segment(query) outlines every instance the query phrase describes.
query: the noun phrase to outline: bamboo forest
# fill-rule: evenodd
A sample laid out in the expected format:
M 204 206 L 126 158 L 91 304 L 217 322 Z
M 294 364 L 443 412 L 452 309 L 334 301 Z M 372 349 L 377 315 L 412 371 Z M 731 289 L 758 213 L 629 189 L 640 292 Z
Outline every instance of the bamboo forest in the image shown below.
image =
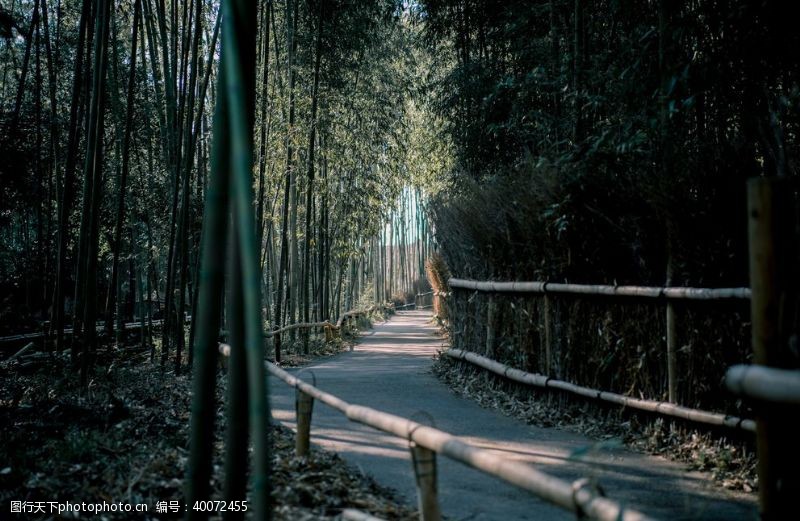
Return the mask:
M 757 0 L 0 0 L 0 519 L 372 521 L 657 520 L 797 520 L 800 475 L 800 30 L 794 1 Z

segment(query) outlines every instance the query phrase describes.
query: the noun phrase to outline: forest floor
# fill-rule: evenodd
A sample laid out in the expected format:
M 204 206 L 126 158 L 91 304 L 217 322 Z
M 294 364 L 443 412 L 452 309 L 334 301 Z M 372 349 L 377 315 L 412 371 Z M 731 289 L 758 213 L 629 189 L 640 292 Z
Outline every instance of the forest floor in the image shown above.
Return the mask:
M 182 501 L 184 476 L 188 452 L 188 431 L 191 381 L 186 374 L 178 375 L 149 362 L 149 352 L 128 348 L 100 350 L 87 389 L 80 388 L 78 377 L 66 358 L 41 358 L 33 363 L 0 363 L 0 489 L 0 512 L 9 512 L 12 501 L 102 502 L 145 503 L 150 513 L 106 515 L 109 519 L 160 519 L 181 518 L 184 512 L 155 514 L 157 501 Z M 294 458 L 294 433 L 277 424 L 273 428 L 273 483 L 274 519 L 296 521 L 338 518 L 343 508 L 366 509 L 387 519 L 411 519 L 414 511 L 395 502 L 391 491 L 381 487 L 333 453 L 316 450 L 307 461 Z M 226 379 L 220 370 L 214 463 L 213 498 L 221 499 Z M 312 342 L 312 356 L 288 356 L 286 362 L 293 365 L 344 350 L 350 345 L 341 341 L 333 345 Z M 53 519 L 45 503 L 46 513 L 19 518 Z
M 640 452 L 657 455 L 686 464 L 689 469 L 707 472 L 717 484 L 727 489 L 749 493 L 757 489 L 755 449 L 743 441 L 696 430 L 659 418 L 644 418 L 615 407 L 601 408 L 582 399 L 574 400 L 538 392 L 529 387 L 510 382 L 466 363 L 439 355 L 433 365 L 433 373 L 456 393 L 473 400 L 483 407 L 499 411 L 506 415 L 539 427 L 553 427 L 579 433 L 595 440 L 619 440 L 627 446 Z

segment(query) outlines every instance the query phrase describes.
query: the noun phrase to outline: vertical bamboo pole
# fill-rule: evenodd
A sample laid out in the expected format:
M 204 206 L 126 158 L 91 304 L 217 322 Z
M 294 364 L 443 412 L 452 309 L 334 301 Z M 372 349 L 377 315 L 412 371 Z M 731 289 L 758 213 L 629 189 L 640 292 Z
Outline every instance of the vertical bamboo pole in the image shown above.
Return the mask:
M 666 310 L 666 331 L 667 353 L 668 401 L 671 403 L 677 403 L 677 338 L 676 340 L 677 332 L 674 308 L 672 302 L 667 301 Z
M 666 355 L 667 361 L 668 395 L 668 402 L 677 404 L 677 328 L 675 316 L 675 310 L 672 301 L 668 300 L 666 306 L 666 335 L 667 351 Z M 666 275 L 666 286 L 671 286 L 673 282 L 673 256 L 671 252 L 668 255 Z
M 552 340 L 551 335 L 551 305 L 550 298 L 546 293 L 544 296 L 544 328 L 545 368 L 544 373 L 547 375 L 551 375 L 552 367 L 552 349 L 551 344 Z
M 487 308 L 487 328 L 486 333 L 485 354 L 489 357 L 493 357 L 494 351 L 495 338 L 494 321 L 496 304 L 494 295 L 490 294 L 488 297 Z
M 421 521 L 439 521 L 441 517 L 438 501 L 437 478 L 436 453 L 428 449 L 412 443 L 411 448 L 412 463 L 416 481 L 418 498 L 418 508 Z
M 226 299 L 228 322 L 228 340 L 231 347 L 228 362 L 228 390 L 224 472 L 223 496 L 228 502 L 247 499 L 247 474 L 248 466 L 249 426 L 248 408 L 249 404 L 247 363 L 242 283 L 241 254 L 235 231 L 231 225 L 229 240 L 230 256 L 228 264 L 228 294 Z M 242 513 L 231 512 L 226 519 L 243 518 Z
M 227 127 L 228 109 L 225 96 L 221 96 L 216 106 L 213 120 L 214 136 L 211 153 L 211 173 L 206 195 L 201 245 L 201 257 L 198 291 L 197 332 L 195 336 L 193 374 L 192 384 L 193 388 L 190 423 L 190 451 L 185 482 L 187 502 L 193 506 L 195 501 L 208 499 L 210 495 L 209 483 L 212 471 L 211 453 L 213 449 L 213 435 L 216 416 L 215 394 L 217 349 L 216 342 L 221 323 L 221 310 L 224 279 L 224 252 L 217 242 L 225 239 L 229 204 L 228 153 L 229 147 Z M 187 519 L 203 519 L 208 517 L 201 512 L 190 509 L 187 513 Z M 154 352 L 150 352 L 152 361 Z
M 296 445 L 296 456 L 299 458 L 304 458 L 308 456 L 310 449 L 310 431 L 314 400 L 311 396 L 303 392 L 299 389 L 296 389 L 296 398 L 295 402 L 297 426 Z
M 253 498 L 253 520 L 270 519 L 271 503 L 269 476 L 270 457 L 268 392 L 263 364 L 264 360 L 260 286 L 260 249 L 256 242 L 256 233 L 252 186 L 253 157 L 252 153 L 255 97 L 255 33 L 256 3 L 252 0 L 237 0 L 233 2 L 223 2 L 222 34 L 223 40 L 220 73 L 220 97 L 224 97 L 228 107 L 230 186 L 230 197 L 240 261 L 245 353 L 246 357 L 251 438 L 253 444 L 251 494 Z
M 752 337 L 755 364 L 776 367 L 786 367 L 790 365 L 789 337 L 791 333 L 789 323 L 794 317 L 793 308 L 796 296 L 790 294 L 789 248 L 793 247 L 790 195 L 792 191 L 785 179 L 757 178 L 748 182 L 748 202 L 749 228 Z M 756 414 L 759 492 L 761 520 L 786 519 L 796 508 L 794 501 L 800 492 L 797 470 L 800 466 L 800 447 L 797 443 L 796 432 L 789 427 L 787 409 L 768 404 L 759 404 Z

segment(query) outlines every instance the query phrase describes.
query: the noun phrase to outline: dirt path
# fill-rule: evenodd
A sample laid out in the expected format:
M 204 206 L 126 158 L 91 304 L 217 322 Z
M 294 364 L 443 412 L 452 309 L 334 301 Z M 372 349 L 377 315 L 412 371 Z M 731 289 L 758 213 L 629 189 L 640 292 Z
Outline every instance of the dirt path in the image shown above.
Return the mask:
M 620 447 L 606 447 L 575 433 L 531 426 L 480 406 L 453 393 L 430 373 L 432 357 L 442 342 L 428 322 L 429 314 L 409 310 L 399 313 L 362 337 L 354 350 L 311 365 L 298 372 L 300 377 L 310 381 L 312 371 L 318 387 L 345 400 L 420 421 L 431 416 L 436 427 L 453 434 L 462 436 L 475 445 L 502 453 L 508 457 L 528 462 L 553 475 L 570 481 L 589 476 L 596 477 L 608 496 L 661 519 L 727 519 L 732 520 L 757 519 L 755 497 L 724 491 L 711 484 L 710 477 L 702 473 L 685 471 L 683 466 L 661 458 L 637 454 Z M 451 520 L 571 520 L 575 517 L 499 480 L 444 458 L 439 458 L 439 490 L 443 514 Z M 411 503 L 415 502 L 415 488 L 407 442 L 352 422 L 323 404 L 315 404 L 312 426 L 312 442 L 334 451 L 384 485 L 394 488 Z M 273 416 L 294 429 L 294 391 L 282 384 L 271 383 Z

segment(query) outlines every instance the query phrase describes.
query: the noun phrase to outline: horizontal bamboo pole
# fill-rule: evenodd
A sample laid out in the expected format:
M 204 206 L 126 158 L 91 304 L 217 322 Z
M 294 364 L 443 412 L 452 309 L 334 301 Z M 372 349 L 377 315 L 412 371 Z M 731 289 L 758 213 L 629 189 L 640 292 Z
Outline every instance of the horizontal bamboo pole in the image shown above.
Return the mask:
M 652 519 L 634 510 L 625 509 L 616 502 L 600 496 L 585 488 L 574 488 L 571 483 L 545 474 L 522 462 L 507 459 L 489 451 L 472 446 L 457 437 L 431 427 L 425 426 L 407 419 L 366 407 L 348 403 L 293 376 L 274 364 L 265 362 L 268 373 L 344 414 L 348 419 L 414 442 L 421 446 L 511 483 L 567 510 L 585 513 L 588 517 L 604 521 L 643 521 Z M 220 353 L 229 353 L 230 347 L 220 344 Z
M 385 309 L 390 306 L 378 305 L 364 310 L 352 310 L 345 313 L 340 317 L 336 324 L 334 324 L 329 321 L 290 324 L 279 329 L 265 332 L 264 335 L 267 338 L 295 329 L 307 329 L 328 327 L 337 330 L 341 329 L 344 320 L 350 317 L 368 314 L 369 313 L 378 309 Z M 227 331 L 221 331 L 222 336 L 227 335 Z
M 34 340 L 48 336 L 55 336 L 55 332 L 50 335 L 49 334 L 42 332 L 20 334 L 0 337 L 0 344 L 3 343 L 13 342 L 23 340 Z M 122 326 L 126 330 L 141 329 L 141 324 L 140 320 L 135 322 L 126 323 Z M 64 328 L 64 335 L 72 335 L 74 331 L 73 328 Z M 152 320 L 152 326 L 161 325 L 162 319 Z M 96 325 L 96 331 L 101 332 L 105 329 L 105 325 Z M 187 322 L 190 322 L 190 317 L 187 317 Z
M 712 412 L 689 408 L 665 402 L 638 399 L 624 396 L 619 394 L 589 388 L 537 374 L 529 373 L 509 366 L 474 353 L 458 349 L 450 349 L 442 353 L 451 358 L 466 361 L 509 379 L 521 383 L 538 387 L 557 389 L 588 398 L 609 402 L 622 406 L 677 418 L 694 422 L 743 430 L 750 432 L 755 432 L 755 421 Z
M 338 327 L 328 321 L 321 321 L 323 322 L 303 323 L 297 323 L 285 326 L 279 329 L 271 331 L 267 331 L 265 334 L 265 337 L 272 337 L 278 334 L 284 333 L 284 332 L 296 329 L 327 327 L 338 329 Z
M 356 405 L 347 407 L 346 416 L 352 420 L 414 442 L 435 452 L 499 478 L 530 492 L 543 499 L 572 512 L 584 512 L 588 517 L 601 520 L 615 521 L 619 519 L 629 521 L 650 519 L 646 516 L 636 511 L 624 509 L 616 502 L 597 495 L 583 487 L 574 491 L 572 483 L 547 475 L 522 462 L 508 459 L 486 450 L 475 447 L 454 436 L 434 428 L 419 424 L 408 419 Z
M 796 405 L 800 405 L 800 370 L 781 369 L 757 365 L 736 365 L 729 368 L 726 374 L 725 381 L 726 385 L 731 392 L 737 395 L 774 403 Z
M 14 354 L 3 362 L 10 362 L 16 359 L 22 355 L 33 349 L 36 345 L 32 342 L 28 343 Z
M 549 294 L 571 294 L 676 299 L 699 300 L 749 299 L 751 294 L 750 289 L 745 287 L 733 288 L 707 288 L 631 286 L 568 284 L 536 281 L 532 282 L 509 282 L 479 281 L 453 278 L 449 278 L 448 285 L 452 288 L 468 289 L 485 292 L 530 293 Z
M 273 375 L 284 382 L 291 387 L 293 387 L 309 395 L 315 399 L 345 414 L 350 404 L 340 399 L 333 395 L 326 393 L 307 383 L 295 377 L 271 362 L 265 362 L 265 367 L 269 374 Z
M 376 305 L 364 310 L 352 310 L 345 313 L 337 319 L 336 328 L 340 329 L 345 319 L 349 317 L 367 314 L 379 309 L 383 310 L 392 307 L 385 305 Z

